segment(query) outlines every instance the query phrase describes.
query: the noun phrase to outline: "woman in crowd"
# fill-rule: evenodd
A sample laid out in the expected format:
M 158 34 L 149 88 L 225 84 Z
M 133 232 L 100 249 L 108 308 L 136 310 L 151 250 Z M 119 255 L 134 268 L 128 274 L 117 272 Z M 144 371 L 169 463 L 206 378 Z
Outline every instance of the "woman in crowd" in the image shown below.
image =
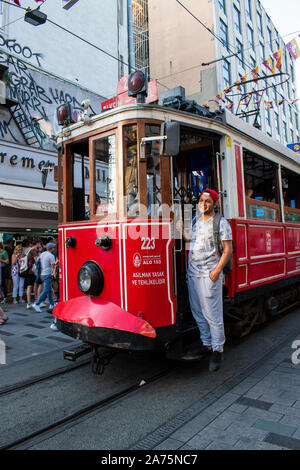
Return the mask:
M 7 253 L 4 249 L 4 246 L 2 242 L 0 242 L 0 262 L 2 273 L 2 281 L 1 288 L 3 292 L 4 298 L 2 302 L 3 303 L 7 303 L 7 282 L 8 274 L 7 270 L 9 263 L 9 257 Z
M 20 263 L 20 259 L 22 255 L 23 250 L 21 245 L 17 245 L 14 250 L 14 251 L 12 255 L 12 263 L 11 272 L 13 283 L 13 304 L 17 304 L 18 303 L 17 298 L 18 292 L 19 294 L 19 299 L 20 303 L 25 303 L 24 299 L 23 301 L 24 285 L 25 277 L 20 277 L 19 273 Z

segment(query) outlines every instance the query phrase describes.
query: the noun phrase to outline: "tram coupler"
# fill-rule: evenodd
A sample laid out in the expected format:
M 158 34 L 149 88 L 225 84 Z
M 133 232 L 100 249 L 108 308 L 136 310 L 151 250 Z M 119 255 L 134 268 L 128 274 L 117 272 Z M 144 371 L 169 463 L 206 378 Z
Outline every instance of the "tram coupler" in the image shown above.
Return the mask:
M 73 362 L 80 357 L 86 354 L 91 352 L 92 350 L 91 346 L 85 343 L 82 344 L 82 345 L 72 348 L 66 350 L 65 349 L 63 353 L 64 355 L 64 359 L 71 361 L 73 361 Z
M 111 361 L 116 354 L 118 352 L 114 351 L 108 351 L 104 353 L 100 354 L 98 348 L 94 348 L 93 351 L 93 356 L 91 365 L 92 369 L 92 372 L 97 375 L 101 375 L 103 374 L 106 367 Z

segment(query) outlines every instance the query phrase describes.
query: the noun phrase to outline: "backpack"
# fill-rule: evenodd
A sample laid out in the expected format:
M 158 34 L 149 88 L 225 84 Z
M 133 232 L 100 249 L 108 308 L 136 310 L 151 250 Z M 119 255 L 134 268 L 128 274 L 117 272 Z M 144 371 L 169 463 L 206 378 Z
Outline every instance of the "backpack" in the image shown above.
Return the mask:
M 220 241 L 220 222 L 223 217 L 220 213 L 216 213 L 213 220 L 213 226 L 214 240 L 216 249 L 220 256 L 221 256 L 223 252 L 223 248 Z M 223 271 L 224 274 L 231 274 L 232 272 L 233 254 L 234 248 L 231 255 L 231 256 L 226 265 L 224 266 Z
M 33 274 L 37 277 L 40 277 L 41 273 L 41 264 L 40 257 L 39 257 L 33 266 L 32 269 Z
M 28 256 L 31 250 L 31 248 L 24 256 L 19 259 L 19 274 L 21 277 L 25 277 L 29 267 L 28 264 Z

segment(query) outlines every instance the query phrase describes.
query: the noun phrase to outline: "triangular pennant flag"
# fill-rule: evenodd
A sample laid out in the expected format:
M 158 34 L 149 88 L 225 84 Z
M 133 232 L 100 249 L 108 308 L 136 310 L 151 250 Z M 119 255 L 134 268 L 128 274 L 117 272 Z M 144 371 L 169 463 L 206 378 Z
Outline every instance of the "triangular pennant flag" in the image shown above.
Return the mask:
M 248 74 L 247 72 L 242 78 L 241 76 L 241 81 L 242 83 L 246 81 Z
M 278 105 L 281 106 L 285 100 L 283 98 L 282 100 L 278 100 Z
M 295 60 L 299 57 L 300 57 L 300 50 L 297 43 L 296 39 L 294 39 L 285 45 L 290 53 Z
M 273 109 L 273 105 L 272 101 L 264 101 L 265 104 L 267 109 Z
M 241 90 L 240 82 L 241 83 L 240 81 L 236 81 L 235 83 L 234 81 L 234 84 L 237 88 L 238 91 L 242 91 Z
M 264 61 L 263 60 L 263 65 L 269 70 L 270 70 L 272 74 L 275 74 L 275 70 L 274 70 L 271 57 L 269 57 L 269 58 Z
M 254 80 L 255 80 L 259 77 L 258 72 L 258 66 L 256 66 L 251 72 Z
M 13 1 L 16 5 L 21 6 L 19 0 L 13 0 Z
M 224 99 L 222 97 L 222 93 L 219 94 L 215 97 L 219 100 L 220 100 L 225 103 Z
M 231 110 L 234 104 L 232 103 L 226 103 L 225 106 L 227 109 Z
M 275 57 L 276 63 L 275 67 L 280 71 L 281 71 L 281 49 L 280 49 L 274 53 L 273 55 L 274 59 Z

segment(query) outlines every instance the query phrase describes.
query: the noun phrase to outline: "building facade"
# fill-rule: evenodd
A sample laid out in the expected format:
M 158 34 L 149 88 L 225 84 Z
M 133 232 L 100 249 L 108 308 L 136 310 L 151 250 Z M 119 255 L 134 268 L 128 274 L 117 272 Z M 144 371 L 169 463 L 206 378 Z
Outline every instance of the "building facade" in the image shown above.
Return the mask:
M 40 5 L 40 11 L 47 15 L 47 23 L 35 26 L 24 21 L 24 10 L 0 1 L 0 117 L 0 241 L 14 235 L 20 239 L 30 235 L 53 234 L 57 232 L 58 215 L 57 184 L 54 177 L 57 160 L 56 135 L 61 129 L 57 122 L 56 111 L 58 106 L 67 103 L 71 105 L 72 117 L 76 122 L 81 112 L 83 100 L 90 99 L 89 115 L 101 113 L 101 103 L 104 99 L 115 95 L 119 78 L 128 72 L 127 63 L 128 59 L 127 0 L 113 0 L 109 2 L 102 0 L 91 0 L 87 3 L 81 0 L 69 2 L 58 0 L 52 0 Z M 38 4 L 33 0 L 20 1 L 21 6 L 35 8 Z M 44 167 L 48 168 L 48 176 L 46 186 L 42 185 L 42 171 Z M 81 167 L 75 165 L 75 183 L 77 179 L 77 169 L 81 176 Z M 103 171 L 99 175 L 99 182 L 103 180 Z
M 230 104 L 223 91 L 246 76 L 246 82 L 253 77 L 252 71 L 257 67 L 259 77 L 270 77 L 256 82 L 246 83 L 231 89 L 230 98 L 233 104 L 232 113 L 260 109 L 256 119 L 261 130 L 284 145 L 299 141 L 298 110 L 293 101 L 296 97 L 296 93 L 294 60 L 288 50 L 270 18 L 259 0 L 190 0 L 184 2 L 185 9 L 180 2 L 171 0 L 148 0 L 150 73 L 152 77 L 158 78 L 161 92 L 180 85 L 185 88 L 187 98 L 196 100 L 200 104 L 206 104 L 210 99 L 209 105 L 219 105 Z M 281 75 L 276 75 L 276 61 L 273 55 L 281 49 Z M 271 56 L 274 73 L 270 72 L 262 63 Z M 249 95 L 248 107 L 241 99 L 246 94 L 263 89 L 263 93 Z M 247 116 L 247 112 L 242 119 L 254 124 L 255 114 Z M 218 101 L 217 96 L 221 94 L 224 101 Z M 253 105 L 256 100 L 260 104 Z

